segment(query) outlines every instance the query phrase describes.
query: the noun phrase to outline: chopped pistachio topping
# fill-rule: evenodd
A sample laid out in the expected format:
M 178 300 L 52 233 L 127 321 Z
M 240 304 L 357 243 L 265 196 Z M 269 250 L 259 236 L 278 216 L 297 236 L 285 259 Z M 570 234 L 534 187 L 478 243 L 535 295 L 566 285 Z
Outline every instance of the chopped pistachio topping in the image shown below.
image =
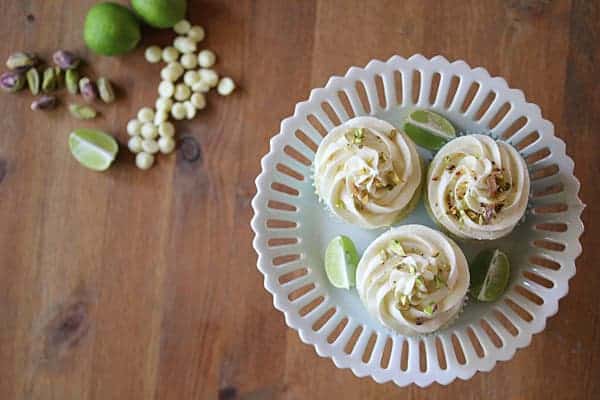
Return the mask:
M 360 199 L 361 203 L 366 206 L 369 200 L 369 196 L 368 192 L 362 195 Z
M 398 133 L 396 129 L 392 129 L 389 133 L 389 138 L 393 140 L 396 138 L 397 133 Z
M 423 310 L 424 313 L 430 316 L 434 313 L 437 308 L 437 305 L 434 303 L 430 303 L 430 304 L 424 307 Z
M 434 278 L 434 284 L 436 289 L 439 289 L 446 285 L 446 283 L 439 275 L 435 275 Z
M 394 240 L 388 245 L 389 250 L 396 254 L 400 256 L 406 256 L 406 254 L 402 246 L 398 240 Z
M 398 305 L 401 310 L 408 310 L 410 307 L 409 299 L 407 295 L 401 295 L 400 297 L 399 295 L 399 300 Z
M 364 128 L 353 128 L 349 130 L 344 135 L 346 139 L 350 144 L 354 144 L 361 145 L 363 141 L 364 137 Z
M 402 181 L 401 179 L 396 172 L 397 171 L 392 170 L 390 171 L 389 171 L 387 175 L 389 180 L 395 185 L 397 185 L 401 183 Z

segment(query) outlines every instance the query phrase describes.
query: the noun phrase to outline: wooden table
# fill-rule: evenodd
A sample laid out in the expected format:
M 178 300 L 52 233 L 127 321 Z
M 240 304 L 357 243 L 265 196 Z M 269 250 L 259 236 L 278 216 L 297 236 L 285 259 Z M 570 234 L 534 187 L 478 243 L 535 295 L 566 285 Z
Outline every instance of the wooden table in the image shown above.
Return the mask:
M 218 53 L 218 70 L 235 78 L 242 88 L 229 98 L 209 95 L 209 106 L 195 121 L 177 124 L 186 145 L 174 156 L 163 156 L 150 172 L 136 169 L 126 148 L 108 173 L 94 173 L 79 166 L 68 152 L 67 135 L 76 126 L 95 126 L 114 134 L 125 144 L 125 125 L 141 106 L 154 104 L 160 66 L 145 63 L 142 49 L 147 45 L 169 43 L 173 33 L 146 30 L 141 48 L 122 58 L 101 58 L 86 52 L 81 38 L 82 20 L 93 0 L 3 0 L 0 5 L 0 56 L 19 50 L 35 51 L 46 57 L 59 48 L 78 50 L 90 62 L 87 69 L 92 76 L 107 75 L 119 85 L 121 96 L 115 105 L 102 107 L 102 118 L 83 124 L 72 119 L 64 109 L 47 114 L 29 112 L 30 94 L 0 95 L 0 399 L 378 399 L 382 398 L 479 399 L 600 399 L 600 271 L 595 264 L 600 257 L 600 218 L 594 202 L 600 200 L 599 168 L 600 122 L 600 4 L 597 0 L 551 1 L 380 1 L 270 0 L 190 1 L 190 18 L 208 29 L 205 45 Z M 571 282 L 569 295 L 561 301 L 559 314 L 549 320 L 547 328 L 509 362 L 502 362 L 491 371 L 445 386 L 400 388 L 359 378 L 319 357 L 285 325 L 281 314 L 274 309 L 255 266 L 256 256 L 251 246 L 251 200 L 260 159 L 283 118 L 291 114 L 295 103 L 307 98 L 310 88 L 324 85 L 329 76 L 344 74 L 348 67 L 397 54 L 407 57 L 415 53 L 463 60 L 506 78 L 511 86 L 523 89 L 530 101 L 539 104 L 576 161 L 576 173 L 582 184 L 581 197 L 589 205 L 584 215 L 586 226 L 577 276 Z

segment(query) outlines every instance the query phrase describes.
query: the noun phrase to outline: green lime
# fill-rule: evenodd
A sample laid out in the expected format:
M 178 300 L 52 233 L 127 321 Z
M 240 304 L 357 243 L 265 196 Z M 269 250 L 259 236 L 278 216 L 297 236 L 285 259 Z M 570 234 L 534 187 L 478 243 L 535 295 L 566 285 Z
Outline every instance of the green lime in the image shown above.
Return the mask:
M 487 302 L 491 302 L 497 300 L 505 291 L 510 278 L 510 265 L 509 260 L 505 253 L 498 249 L 488 249 L 480 253 L 471 264 L 470 269 L 470 290 L 471 296 L 480 301 Z
M 89 10 L 85 19 L 84 28 L 84 40 L 87 46 L 94 52 L 102 55 L 111 56 L 126 53 L 134 49 L 137 45 L 141 38 L 140 24 L 132 11 L 122 5 L 110 2 L 103 2 L 95 5 Z
M 355 280 L 356 268 L 359 261 L 358 253 L 352 240 L 345 236 L 337 236 L 328 244 L 325 255 L 325 269 L 329 280 L 335 287 L 348 289 L 355 285 Z
M 176 23 L 185 18 L 187 6 L 187 0 L 132 0 L 131 2 L 132 6 L 138 15 L 149 25 L 156 28 L 172 28 Z
M 118 145 L 115 139 L 111 136 L 101 131 L 89 129 L 77 129 L 69 135 L 69 147 L 72 154 L 81 164 L 90 169 L 97 171 L 104 171 L 109 167 L 114 160 L 118 151 Z
M 428 110 L 414 110 L 408 115 L 403 128 L 407 135 L 412 138 L 415 143 L 425 148 L 432 150 L 436 150 L 440 148 L 448 141 L 456 137 L 456 133 L 455 129 L 451 123 L 443 117 L 435 113 Z

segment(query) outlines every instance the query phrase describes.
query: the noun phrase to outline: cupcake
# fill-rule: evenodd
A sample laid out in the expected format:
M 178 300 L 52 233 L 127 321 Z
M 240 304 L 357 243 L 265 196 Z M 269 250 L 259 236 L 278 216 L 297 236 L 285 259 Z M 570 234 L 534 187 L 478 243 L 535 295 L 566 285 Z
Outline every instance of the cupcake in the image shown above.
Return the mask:
M 314 181 L 317 194 L 332 212 L 346 222 L 370 229 L 391 225 L 411 212 L 418 202 L 423 175 L 421 162 L 414 144 L 406 134 L 385 121 L 371 117 L 357 117 L 331 130 L 319 146 L 314 163 Z
M 485 135 L 468 135 L 453 140 L 440 149 L 430 164 L 427 178 L 426 205 L 433 219 L 451 234 L 459 238 L 483 240 L 492 240 L 505 236 L 511 232 L 523 216 L 527 208 L 530 186 L 530 180 L 526 163 L 519 153 L 510 145 L 501 141 L 497 141 Z
M 359 296 L 369 312 L 384 325 L 403 335 L 418 335 L 431 333 L 448 324 L 462 309 L 469 284 L 469 271 L 467 261 L 463 253 L 456 243 L 440 232 L 421 225 L 407 225 L 393 228 L 376 239 L 365 251 L 358 265 L 356 276 L 356 283 Z

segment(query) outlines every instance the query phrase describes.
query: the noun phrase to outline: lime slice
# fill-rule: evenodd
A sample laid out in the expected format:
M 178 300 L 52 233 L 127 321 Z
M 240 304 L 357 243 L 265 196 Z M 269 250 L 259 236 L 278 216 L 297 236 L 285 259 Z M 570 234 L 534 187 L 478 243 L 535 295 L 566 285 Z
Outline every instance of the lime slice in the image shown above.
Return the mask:
M 456 137 L 456 133 L 455 129 L 451 123 L 443 117 L 435 113 L 428 110 L 414 110 L 408 115 L 403 128 L 407 135 L 412 138 L 415 143 L 425 148 L 432 150 L 437 150 L 443 146 L 446 142 Z
M 358 253 L 352 240 L 345 236 L 337 236 L 328 244 L 325 255 L 325 269 L 329 280 L 334 287 L 349 289 L 355 285 L 355 280 L 356 268 L 359 261 Z
M 479 254 L 471 264 L 470 269 L 470 275 L 471 279 L 470 286 L 470 294 L 479 301 L 490 302 L 497 300 L 505 291 L 510 278 L 510 265 L 509 260 L 505 253 L 498 249 L 493 250 L 485 250 Z
M 118 145 L 115 139 L 111 136 L 101 131 L 89 129 L 77 129 L 69 135 L 69 147 L 72 154 L 81 164 L 90 169 L 97 171 L 103 171 L 107 169 L 114 160 L 118 151 Z

